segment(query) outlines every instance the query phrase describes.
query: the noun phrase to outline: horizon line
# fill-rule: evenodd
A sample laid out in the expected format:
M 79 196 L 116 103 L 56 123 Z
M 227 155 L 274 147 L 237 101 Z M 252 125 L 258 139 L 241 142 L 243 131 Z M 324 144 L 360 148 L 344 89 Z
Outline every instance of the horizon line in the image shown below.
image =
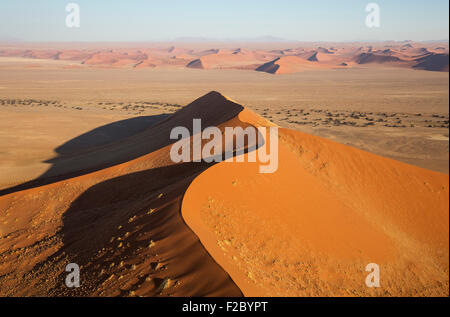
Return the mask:
M 450 42 L 450 39 L 439 39 L 417 40 L 411 40 L 407 39 L 403 40 L 394 40 L 390 39 L 384 40 L 372 40 L 368 39 L 354 40 L 286 40 L 282 39 L 278 40 L 256 40 L 234 39 L 218 39 L 196 40 L 195 39 L 189 40 L 178 40 L 174 39 L 160 40 L 136 40 L 132 41 L 128 40 L 96 40 L 74 41 L 59 40 L 51 41 L 18 40 L 7 40 L 9 39 L 2 40 L 0 37 L 0 43 L 31 43 L 35 44 L 58 43 L 212 43 L 216 42 L 229 43 L 242 43 L 246 42 L 253 43 L 367 43 L 404 42 L 414 42 L 418 43 L 429 42 Z

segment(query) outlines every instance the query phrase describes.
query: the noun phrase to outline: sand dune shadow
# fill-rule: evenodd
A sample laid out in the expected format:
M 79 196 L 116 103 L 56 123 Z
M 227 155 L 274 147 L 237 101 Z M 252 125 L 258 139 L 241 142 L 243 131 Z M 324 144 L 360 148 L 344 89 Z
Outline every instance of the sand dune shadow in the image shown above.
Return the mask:
M 127 148 L 126 152 L 118 148 L 129 139 L 137 136 L 146 130 L 165 120 L 170 115 L 164 114 L 160 115 L 146 116 L 132 118 L 115 122 L 99 127 L 77 137 L 59 146 L 54 150 L 57 156 L 44 162 L 51 164 L 50 168 L 44 173 L 35 179 L 6 189 L 0 190 L 0 196 L 48 184 L 89 173 L 118 164 L 131 160 L 151 152 L 170 143 L 168 139 L 159 144 L 148 142 L 142 147 Z
M 181 286 L 166 291 L 175 296 L 206 296 L 212 294 L 223 296 L 242 296 L 241 292 L 228 275 L 207 252 L 196 236 L 183 221 L 180 211 L 183 194 L 196 176 L 214 164 L 200 163 L 184 163 L 133 173 L 107 180 L 88 189 L 73 202 L 63 216 L 63 225 L 60 232 L 63 242 L 64 258 L 67 263 L 77 263 L 82 269 L 82 279 L 81 288 L 69 289 L 64 286 L 65 274 L 61 274 L 61 279 L 53 293 L 57 296 L 94 296 L 98 290 L 104 288 L 104 283 L 111 283 L 110 288 L 123 290 L 115 296 L 126 296 L 130 292 L 145 289 L 143 296 L 152 296 L 165 295 L 157 281 L 165 281 L 168 277 L 173 281 L 182 281 Z M 141 281 L 125 290 L 121 285 L 134 278 Z M 193 276 L 201 276 L 195 284 L 183 282 Z M 118 280 L 118 276 L 126 276 L 126 280 Z M 148 249 L 151 242 L 154 246 Z

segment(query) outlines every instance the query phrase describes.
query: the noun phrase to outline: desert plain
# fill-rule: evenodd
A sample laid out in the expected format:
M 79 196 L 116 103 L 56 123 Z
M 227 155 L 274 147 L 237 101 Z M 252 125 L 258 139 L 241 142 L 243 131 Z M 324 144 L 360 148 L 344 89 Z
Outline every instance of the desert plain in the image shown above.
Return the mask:
M 440 296 L 449 296 L 448 229 L 449 100 L 448 43 L 383 42 L 379 43 L 242 43 L 165 43 L 141 45 L 126 43 L 68 44 L 1 44 L 0 51 L 0 296 Z M 274 174 L 260 174 L 252 163 L 172 163 L 169 157 L 171 127 L 192 125 L 193 118 L 201 118 L 205 126 L 279 126 L 279 170 Z M 82 286 L 73 290 L 64 286 L 65 264 L 75 262 L 81 266 Z M 366 264 L 378 263 L 382 271 L 381 288 L 369 288 L 364 284 Z

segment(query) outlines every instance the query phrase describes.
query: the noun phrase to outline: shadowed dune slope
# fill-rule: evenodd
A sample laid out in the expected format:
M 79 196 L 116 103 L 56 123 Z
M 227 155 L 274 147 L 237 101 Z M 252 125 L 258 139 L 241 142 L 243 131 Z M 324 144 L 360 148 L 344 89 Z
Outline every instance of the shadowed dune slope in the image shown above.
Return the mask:
M 448 72 L 449 70 L 449 54 L 431 54 L 420 58 L 415 61 L 419 62 L 417 64 L 413 66 L 414 68 L 432 71 L 439 71 Z
M 401 62 L 403 61 L 399 58 L 388 53 L 386 53 L 383 55 L 371 53 L 361 53 L 354 58 L 355 62 L 359 64 L 376 63 L 383 64 L 381 63 L 397 62 Z

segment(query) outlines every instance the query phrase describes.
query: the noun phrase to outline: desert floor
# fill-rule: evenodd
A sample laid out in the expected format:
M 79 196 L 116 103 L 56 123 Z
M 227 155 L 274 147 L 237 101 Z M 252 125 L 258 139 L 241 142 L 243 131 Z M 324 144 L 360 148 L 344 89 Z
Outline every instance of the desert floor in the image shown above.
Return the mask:
M 51 159 L 63 153 L 57 152 L 66 142 L 101 126 L 126 119 L 137 118 L 122 126 L 116 138 L 129 136 L 142 130 L 158 115 L 173 113 L 199 96 L 213 90 L 220 92 L 280 126 L 324 137 L 374 153 L 428 169 L 448 173 L 449 153 L 449 114 L 448 73 L 395 68 L 388 68 L 368 66 L 349 69 L 319 70 L 276 76 L 260 72 L 237 70 L 207 70 L 168 68 L 144 69 L 114 69 L 86 67 L 74 62 L 0 57 L 0 188 L 4 188 L 33 179 L 45 173 L 51 165 Z M 71 152 L 70 145 L 63 148 L 62 152 Z M 92 142 L 96 141 L 83 139 L 79 142 Z

